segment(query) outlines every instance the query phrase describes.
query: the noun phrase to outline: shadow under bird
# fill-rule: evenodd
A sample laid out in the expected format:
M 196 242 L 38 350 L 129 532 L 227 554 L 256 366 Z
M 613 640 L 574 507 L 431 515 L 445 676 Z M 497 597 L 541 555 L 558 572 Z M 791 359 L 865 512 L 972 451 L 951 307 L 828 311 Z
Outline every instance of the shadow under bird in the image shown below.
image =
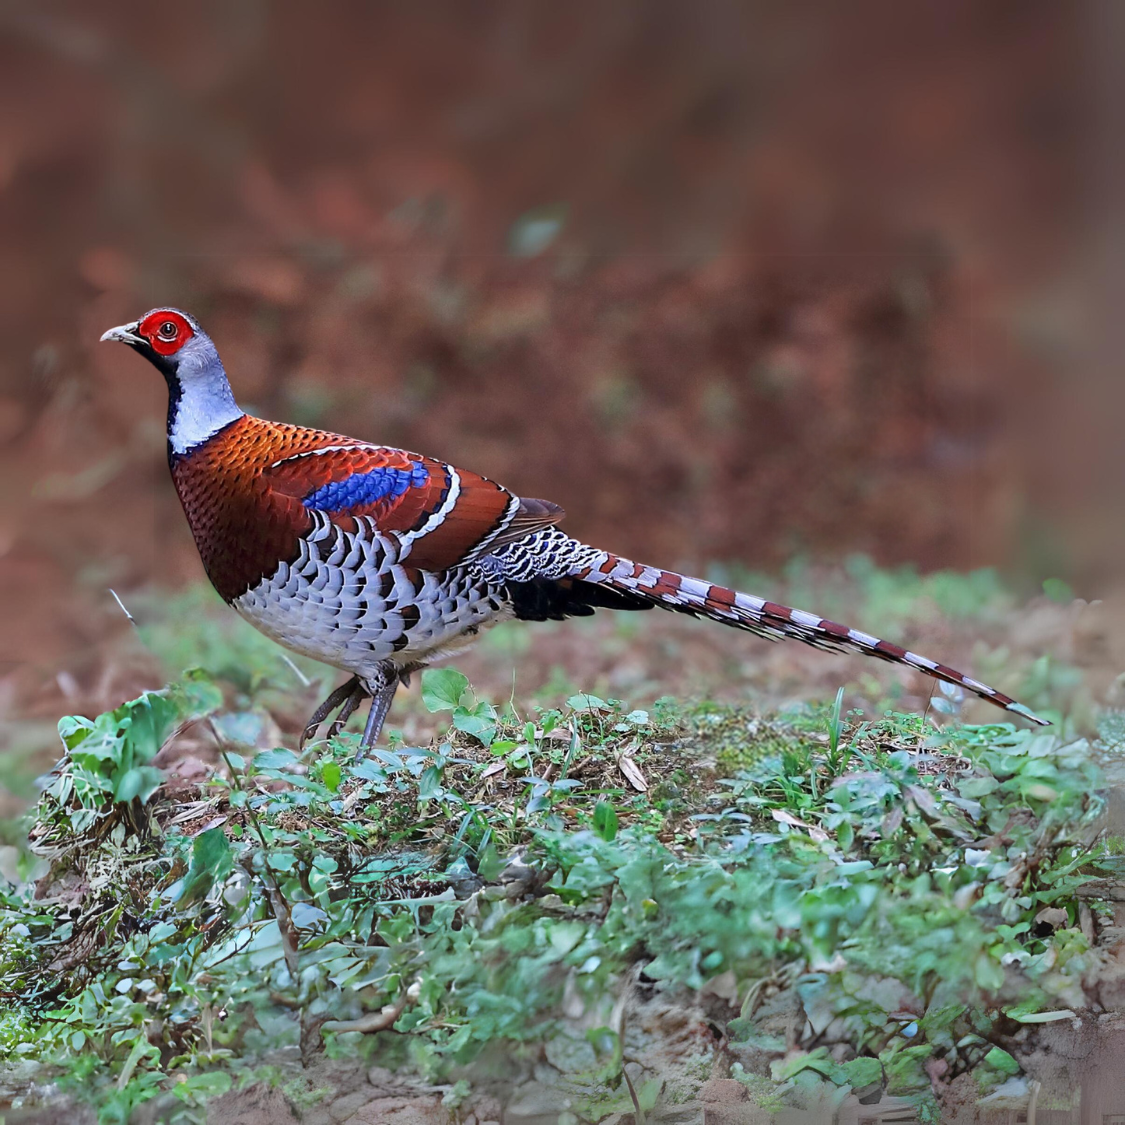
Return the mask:
M 258 419 L 239 409 L 215 345 L 192 316 L 165 307 L 105 333 L 101 340 L 125 343 L 149 360 L 164 376 L 169 392 L 167 431 L 170 472 L 208 576 L 221 597 L 257 629 L 284 646 L 352 674 L 313 714 L 302 736 L 302 743 L 334 712 L 333 734 L 368 697 L 371 704 L 359 751 L 361 757 L 379 736 L 396 690 L 412 674 L 465 648 L 483 629 L 508 619 L 543 620 L 590 615 L 597 609 L 642 610 L 655 606 L 730 625 L 770 639 L 791 638 L 822 649 L 858 652 L 922 671 L 1044 725 L 1021 704 L 963 673 L 859 630 L 693 577 L 639 564 L 572 538 L 557 527 L 566 513 L 552 502 L 520 497 L 487 478 L 422 455 L 311 428 Z

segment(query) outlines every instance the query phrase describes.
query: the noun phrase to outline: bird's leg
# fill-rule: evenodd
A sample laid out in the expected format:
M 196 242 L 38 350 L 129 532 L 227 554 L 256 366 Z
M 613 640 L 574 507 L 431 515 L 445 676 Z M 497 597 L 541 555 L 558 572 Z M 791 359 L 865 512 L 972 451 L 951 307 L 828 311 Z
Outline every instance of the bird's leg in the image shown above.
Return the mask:
M 362 760 L 378 738 L 381 731 L 400 681 L 397 674 L 392 673 L 386 682 L 381 687 L 369 682 L 367 686 L 372 696 L 372 702 L 364 732 L 356 756 L 356 761 Z
M 369 693 L 362 683 L 358 683 L 352 692 L 345 701 L 336 717 L 330 725 L 327 732 L 327 737 L 332 738 L 339 734 L 343 729 L 350 717 L 365 699 L 369 697 Z
M 302 733 L 299 743 L 299 749 L 303 749 L 305 743 L 314 736 L 328 715 L 338 708 L 351 706 L 347 713 L 349 717 L 366 693 L 358 677 L 354 676 L 334 690 L 314 712 Z M 358 691 L 359 697 L 352 702 Z

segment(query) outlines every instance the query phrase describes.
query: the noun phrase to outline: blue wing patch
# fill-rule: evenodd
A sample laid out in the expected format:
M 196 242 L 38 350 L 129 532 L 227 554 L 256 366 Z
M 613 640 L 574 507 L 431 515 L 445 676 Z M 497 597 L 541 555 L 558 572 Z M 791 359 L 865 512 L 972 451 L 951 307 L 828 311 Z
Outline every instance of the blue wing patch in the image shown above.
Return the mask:
M 368 505 L 389 498 L 402 496 L 409 488 L 424 487 L 429 481 L 429 472 L 422 463 L 418 461 L 409 470 L 387 467 L 353 475 L 341 481 L 332 482 L 317 489 L 302 499 L 306 508 L 330 512 L 342 511 L 355 507 Z

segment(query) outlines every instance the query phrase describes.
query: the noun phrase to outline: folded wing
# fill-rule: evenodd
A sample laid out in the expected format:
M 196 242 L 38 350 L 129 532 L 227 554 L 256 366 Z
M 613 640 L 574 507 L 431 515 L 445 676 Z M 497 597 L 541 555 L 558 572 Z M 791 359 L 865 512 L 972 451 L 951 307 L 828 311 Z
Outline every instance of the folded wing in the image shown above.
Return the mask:
M 273 463 L 263 473 L 263 481 L 274 495 L 299 501 L 310 527 L 313 512 L 321 512 L 344 530 L 354 530 L 357 518 L 370 517 L 382 534 L 394 533 L 402 542 L 411 566 L 436 572 L 466 563 L 534 531 L 558 523 L 565 514 L 559 506 L 542 500 L 521 499 L 490 479 L 412 452 L 357 443 L 331 445 L 301 452 Z

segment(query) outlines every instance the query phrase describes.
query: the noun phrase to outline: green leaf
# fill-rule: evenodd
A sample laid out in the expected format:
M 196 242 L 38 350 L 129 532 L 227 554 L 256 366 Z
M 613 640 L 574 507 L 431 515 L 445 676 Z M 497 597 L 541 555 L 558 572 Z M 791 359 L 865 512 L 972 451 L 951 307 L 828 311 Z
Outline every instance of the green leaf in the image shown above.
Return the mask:
M 495 846 L 490 842 L 484 847 L 479 856 L 478 863 L 478 876 L 486 882 L 495 882 L 504 866 L 503 862 Z
M 322 771 L 322 779 L 326 787 L 333 793 L 337 792 L 339 788 L 342 773 L 340 765 L 332 759 L 324 764 Z
M 983 990 L 995 992 L 1003 986 L 1005 978 L 1005 972 L 1001 964 L 982 951 L 976 958 L 974 965 L 974 977 L 977 983 Z
M 82 716 L 65 716 L 58 721 L 58 733 L 67 750 L 72 750 L 82 743 L 95 727 L 94 723 Z
M 607 1026 L 600 1026 L 586 1030 L 585 1038 L 599 1056 L 607 1056 L 615 1058 L 619 1056 L 622 1049 L 620 1039 L 616 1032 Z
M 165 922 L 157 924 L 150 929 L 148 933 L 149 942 L 154 945 L 165 941 L 176 934 L 177 930 L 177 926 L 171 923 Z
M 211 721 L 222 742 L 252 747 L 258 742 L 264 727 L 264 715 L 255 711 L 234 711 L 215 715 Z
M 827 1048 L 819 1047 L 810 1053 L 800 1053 L 784 1059 L 771 1062 L 771 1075 L 775 1081 L 785 1081 L 805 1070 L 810 1070 L 827 1077 L 831 1075 L 834 1064 L 828 1056 Z
M 559 957 L 563 957 L 574 949 L 586 934 L 586 924 L 581 921 L 563 921 L 554 922 L 548 932 L 549 941 L 553 950 Z
M 293 751 L 283 748 L 277 748 L 257 753 L 252 760 L 252 768 L 258 771 L 267 770 L 286 770 L 297 762 L 297 756 Z
M 866 1057 L 859 1057 L 839 1065 L 833 1076 L 836 1081 L 848 1084 L 855 1088 L 882 1081 L 883 1077 L 883 1066 L 878 1058 Z
M 127 770 L 118 777 L 114 793 L 114 800 L 119 803 L 127 803 L 138 798 L 144 804 L 163 781 L 163 773 L 153 766 L 139 766 Z
M 956 783 L 959 793 L 966 798 L 976 799 L 987 795 L 995 791 L 999 785 L 995 778 L 972 778 L 961 780 Z
M 171 1088 L 171 1092 L 183 1101 L 192 1102 L 223 1095 L 229 1091 L 233 1083 L 233 1076 L 225 1071 L 208 1071 L 189 1076 L 183 1081 L 174 1083 Z
M 1067 1019 L 1074 1020 L 1077 1014 L 1071 1009 L 1060 1009 L 1050 1011 L 1018 1013 L 1009 1009 L 1008 1014 L 1020 1022 L 1028 1024 L 1036 1024 L 1060 1021 Z
M 284 873 L 292 870 L 296 864 L 297 858 L 293 852 L 289 851 L 277 851 L 268 853 L 268 865 L 272 870 L 279 871 Z
M 1044 593 L 1050 600 L 1061 604 L 1068 605 L 1074 600 L 1074 594 L 1072 588 L 1064 580 L 1052 577 L 1044 580 L 1042 586 Z
M 586 693 L 580 693 L 567 698 L 567 705 L 577 712 L 606 711 L 611 709 L 609 705 L 599 697 Z
M 1019 1074 L 1020 1065 L 1012 1055 L 998 1047 L 993 1047 L 986 1055 L 984 1061 L 986 1065 L 1008 1076 Z
M 149 762 L 159 751 L 172 724 L 178 716 L 178 707 L 166 694 L 155 692 L 147 692 L 138 699 L 126 704 L 113 713 L 118 716 L 125 742 L 138 762 Z
M 459 706 L 454 709 L 453 718 L 454 727 L 476 738 L 486 747 L 491 743 L 497 729 L 497 717 L 495 709 L 490 703 L 482 701 L 472 710 Z
M 225 877 L 232 870 L 234 861 L 229 842 L 220 826 L 202 832 L 193 840 L 190 866 L 176 901 L 178 906 L 183 907 L 206 896 L 216 881 Z
M 418 781 L 418 801 L 432 800 L 440 796 L 445 791 L 442 785 L 443 775 L 442 768 L 436 764 L 423 770 Z
M 618 828 L 618 816 L 612 804 L 603 800 L 599 800 L 595 807 L 593 815 L 593 828 L 596 834 L 607 843 L 615 838 Z
M 173 686 L 172 690 L 182 714 L 193 717 L 201 717 L 212 713 L 223 706 L 223 692 L 207 672 L 199 668 L 193 668 L 185 672 L 181 681 Z
M 451 668 L 427 669 L 422 676 L 422 697 L 424 706 L 432 713 L 444 710 L 451 710 L 457 707 L 468 686 L 468 680 L 463 674 Z
M 657 1102 L 664 1087 L 664 1079 L 658 1076 L 649 1079 L 642 1083 L 635 1091 L 638 1105 L 641 1111 L 647 1113 L 655 1109 Z M 637 1117 L 638 1125 L 643 1125 L 639 1117 Z
M 737 1017 L 727 1023 L 727 1030 L 732 1042 L 741 1046 L 745 1045 L 763 1051 L 780 1054 L 786 1050 L 786 1043 L 784 1038 L 760 1030 L 753 1018 Z

